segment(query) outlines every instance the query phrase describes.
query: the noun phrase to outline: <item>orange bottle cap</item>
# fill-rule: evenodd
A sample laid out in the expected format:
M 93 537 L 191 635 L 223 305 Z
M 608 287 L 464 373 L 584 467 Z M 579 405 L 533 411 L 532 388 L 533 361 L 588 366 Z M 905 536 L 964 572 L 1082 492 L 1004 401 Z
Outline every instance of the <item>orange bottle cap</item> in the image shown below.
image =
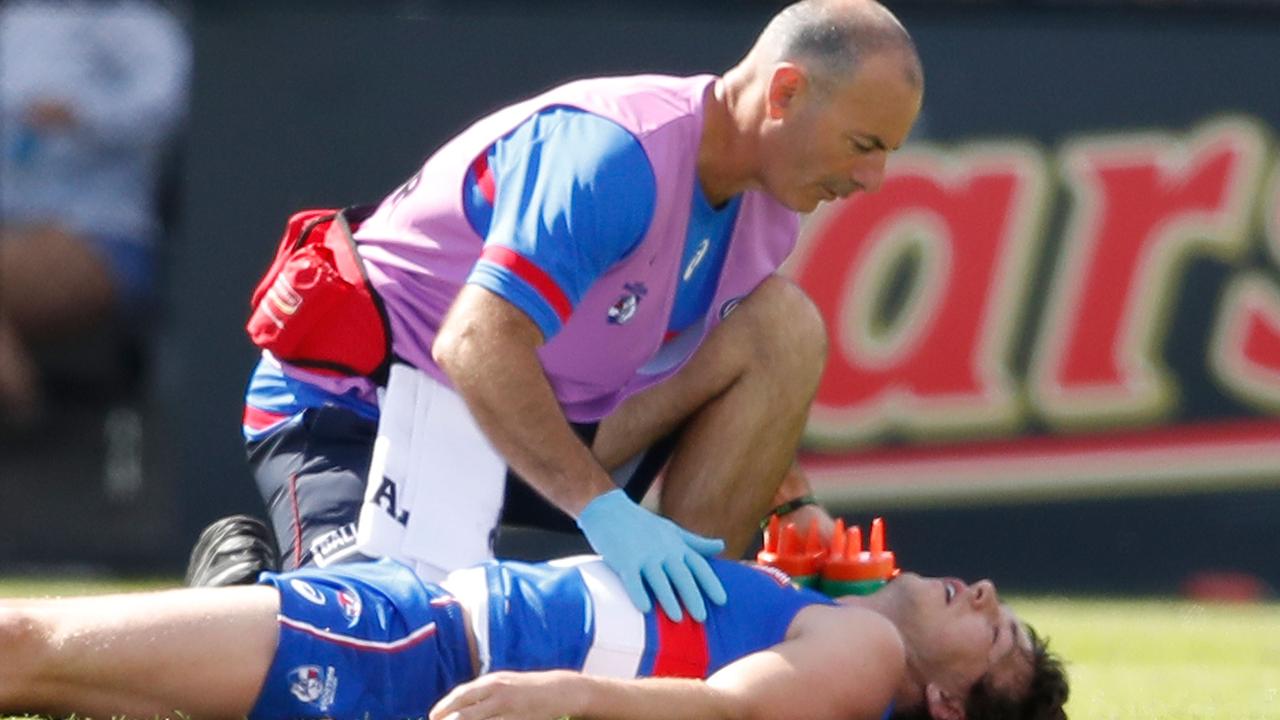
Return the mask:
M 898 575 L 895 554 L 885 548 L 885 526 L 882 518 L 874 518 L 872 525 L 869 550 L 863 550 L 860 526 L 853 526 L 843 533 L 844 537 L 838 540 L 834 538 L 832 544 L 833 551 L 828 557 L 822 571 L 823 579 L 840 582 L 854 582 L 872 580 L 886 580 Z M 834 552 L 837 546 L 841 547 L 841 553 Z M 843 522 L 836 528 L 843 531 Z
M 793 577 L 816 575 L 822 570 L 827 554 L 819 533 L 816 518 L 811 524 L 806 536 L 802 541 L 794 523 L 781 524 L 780 519 L 775 516 L 770 521 L 765 531 L 764 546 L 757 556 L 758 562 L 775 568 Z

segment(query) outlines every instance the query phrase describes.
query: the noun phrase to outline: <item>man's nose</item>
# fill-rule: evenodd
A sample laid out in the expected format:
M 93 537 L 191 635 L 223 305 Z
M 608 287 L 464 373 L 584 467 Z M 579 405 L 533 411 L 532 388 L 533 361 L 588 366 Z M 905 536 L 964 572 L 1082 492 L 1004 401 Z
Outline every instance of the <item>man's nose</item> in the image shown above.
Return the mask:
M 862 158 L 854 167 L 850 177 L 864 192 L 875 192 L 881 187 L 884 177 L 887 158 L 887 153 L 878 150 Z
M 972 584 L 973 591 L 971 597 L 971 601 L 974 607 L 983 611 L 999 607 L 999 598 L 994 584 L 990 580 L 984 579 Z

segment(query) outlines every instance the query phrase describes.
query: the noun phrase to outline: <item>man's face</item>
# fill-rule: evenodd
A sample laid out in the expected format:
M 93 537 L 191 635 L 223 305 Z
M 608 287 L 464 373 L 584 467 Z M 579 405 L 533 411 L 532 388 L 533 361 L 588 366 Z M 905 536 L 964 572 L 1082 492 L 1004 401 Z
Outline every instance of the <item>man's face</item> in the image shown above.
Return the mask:
M 765 157 L 764 183 L 766 191 L 792 210 L 809 213 L 821 202 L 847 196 L 858 191 L 876 191 L 883 179 L 888 153 L 898 148 L 907 136 L 920 110 L 921 92 L 905 75 L 902 59 L 890 52 L 864 57 L 854 77 L 825 93 L 818 93 L 802 70 L 793 66 L 776 70 L 770 97 L 773 120 L 764 139 Z
M 983 681 L 1000 694 L 1017 697 L 1025 692 L 1033 672 L 1033 655 L 1030 637 L 1015 614 L 999 601 L 994 585 L 986 579 L 969 585 L 955 578 L 925 578 L 909 573 L 897 578 L 880 591 L 891 595 L 895 623 L 914 654 L 918 668 L 926 680 L 962 701 L 976 682 Z

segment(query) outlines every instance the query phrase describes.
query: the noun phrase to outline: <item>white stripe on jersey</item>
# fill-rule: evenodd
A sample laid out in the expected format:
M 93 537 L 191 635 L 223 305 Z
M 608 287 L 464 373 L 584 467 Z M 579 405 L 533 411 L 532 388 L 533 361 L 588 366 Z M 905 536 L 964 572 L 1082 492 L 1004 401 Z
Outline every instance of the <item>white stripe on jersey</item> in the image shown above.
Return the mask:
M 327 641 L 352 648 L 385 652 L 393 652 L 410 647 L 436 633 L 436 622 L 431 622 L 415 630 L 407 636 L 394 641 L 373 641 L 333 632 L 280 614 L 278 618 L 279 623 Z
M 645 616 L 635 608 L 616 574 L 597 556 L 583 556 L 549 562 L 554 567 L 575 567 L 583 578 L 593 606 L 594 624 L 594 635 L 583 666 L 583 673 L 604 677 L 633 678 L 637 676 L 645 647 Z
M 490 634 L 489 629 L 489 597 L 486 570 L 485 565 L 452 571 L 439 585 L 456 598 L 466 611 L 470 627 L 475 638 L 481 674 L 488 672 L 491 667 Z

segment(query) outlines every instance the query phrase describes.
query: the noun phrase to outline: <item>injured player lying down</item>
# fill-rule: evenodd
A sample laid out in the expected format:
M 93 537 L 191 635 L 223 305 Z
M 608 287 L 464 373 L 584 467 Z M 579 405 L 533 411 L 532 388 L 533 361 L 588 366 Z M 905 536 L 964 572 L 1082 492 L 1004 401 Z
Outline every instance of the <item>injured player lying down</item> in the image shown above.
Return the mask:
M 775 570 L 722 560 L 711 561 L 731 600 L 710 608 L 706 623 L 670 621 L 662 612 L 638 613 L 614 574 L 594 556 L 536 564 L 497 562 L 455 572 L 439 585 L 424 583 L 405 567 L 388 560 L 279 574 L 265 573 L 258 586 L 196 589 L 102 597 L 0 601 L 0 711 L 138 717 L 357 718 L 396 718 L 540 720 L 565 716 L 600 718 L 935 718 L 1061 718 L 1068 687 L 1059 662 L 1007 606 L 1000 604 L 993 584 L 903 574 L 871 596 L 836 600 L 794 586 Z

